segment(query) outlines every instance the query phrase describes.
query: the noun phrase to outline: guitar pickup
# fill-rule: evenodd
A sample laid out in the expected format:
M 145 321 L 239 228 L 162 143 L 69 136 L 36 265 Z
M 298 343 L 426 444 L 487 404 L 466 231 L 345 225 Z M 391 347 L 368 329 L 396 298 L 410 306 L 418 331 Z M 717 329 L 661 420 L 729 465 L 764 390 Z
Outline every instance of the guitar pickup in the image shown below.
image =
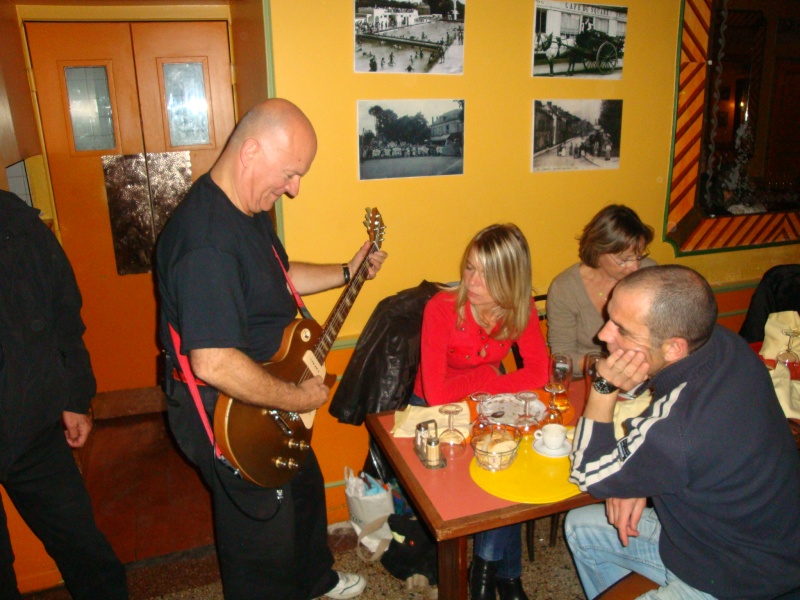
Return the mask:
M 318 360 L 311 350 L 306 350 L 302 360 L 313 376 L 318 376 L 324 379 L 326 372 L 324 365 Z

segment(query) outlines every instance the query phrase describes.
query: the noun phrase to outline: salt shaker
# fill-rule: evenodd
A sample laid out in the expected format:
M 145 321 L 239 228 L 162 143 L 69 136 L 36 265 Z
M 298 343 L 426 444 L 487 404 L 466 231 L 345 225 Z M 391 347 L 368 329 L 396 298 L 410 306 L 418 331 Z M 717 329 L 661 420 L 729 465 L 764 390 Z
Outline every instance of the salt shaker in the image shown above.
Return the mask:
M 439 440 L 437 436 L 431 436 L 427 438 L 426 453 L 426 458 L 429 465 L 438 465 L 440 461 L 440 451 Z

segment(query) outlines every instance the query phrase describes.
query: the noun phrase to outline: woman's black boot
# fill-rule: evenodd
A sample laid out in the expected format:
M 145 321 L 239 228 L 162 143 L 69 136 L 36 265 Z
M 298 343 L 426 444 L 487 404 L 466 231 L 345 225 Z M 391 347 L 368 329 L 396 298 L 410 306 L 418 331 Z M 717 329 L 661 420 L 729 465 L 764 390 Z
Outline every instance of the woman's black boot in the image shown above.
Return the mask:
M 495 575 L 497 563 L 492 561 L 486 561 L 477 556 L 473 556 L 473 561 L 470 567 L 469 585 L 470 593 L 470 600 L 496 600 L 496 592 Z
M 523 589 L 520 578 L 509 579 L 501 578 L 496 578 L 496 582 L 497 590 L 499 593 L 500 600 L 529 600 Z

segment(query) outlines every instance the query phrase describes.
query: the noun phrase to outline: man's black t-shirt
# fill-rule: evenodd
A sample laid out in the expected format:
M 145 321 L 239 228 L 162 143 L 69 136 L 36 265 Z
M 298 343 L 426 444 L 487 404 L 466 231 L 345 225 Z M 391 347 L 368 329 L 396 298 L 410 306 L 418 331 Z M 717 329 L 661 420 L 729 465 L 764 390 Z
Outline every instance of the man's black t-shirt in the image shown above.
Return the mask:
M 158 285 L 161 298 L 161 342 L 174 355 L 167 323 L 175 325 L 181 336 L 182 353 L 203 348 L 237 348 L 259 363 L 269 359 L 279 350 L 283 329 L 296 317 L 297 305 L 287 287 L 285 276 L 273 250 L 273 246 L 288 269 L 288 257 L 274 230 L 268 212 L 258 213 L 249 217 L 236 208 L 206 173 L 194 184 L 165 227 L 160 237 L 157 252 Z

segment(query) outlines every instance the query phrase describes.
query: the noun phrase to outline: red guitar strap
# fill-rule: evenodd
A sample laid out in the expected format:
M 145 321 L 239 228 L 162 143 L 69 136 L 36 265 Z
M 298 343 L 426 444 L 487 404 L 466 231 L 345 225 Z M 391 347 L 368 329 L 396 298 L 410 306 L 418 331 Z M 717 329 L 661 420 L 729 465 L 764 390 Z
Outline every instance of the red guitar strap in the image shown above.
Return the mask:
M 212 428 L 209 422 L 208 417 L 202 402 L 197 384 L 187 357 L 181 353 L 181 342 L 178 334 L 171 324 L 169 324 L 170 332 L 174 348 L 180 367 L 190 391 L 200 417 L 214 450 L 216 459 L 221 457 L 221 452 L 215 441 Z M 168 372 L 165 376 L 171 376 Z
M 169 324 L 170 333 L 180 369 L 183 374 L 204 427 L 214 450 L 215 455 L 218 459 L 222 456 L 221 452 L 215 440 L 212 427 L 211 426 L 200 396 L 199 389 L 188 359 L 181 351 L 181 343 L 179 335 L 172 325 L 173 324 Z M 273 251 L 284 274 L 290 289 L 301 312 L 305 318 L 311 318 L 310 314 L 306 308 L 300 296 L 289 277 L 287 272 L 282 263 L 276 249 L 273 247 Z
M 273 251 L 278 262 L 282 270 L 299 309 L 304 318 L 313 319 L 303 302 L 301 297 L 294 286 L 274 246 L 273 247 Z

